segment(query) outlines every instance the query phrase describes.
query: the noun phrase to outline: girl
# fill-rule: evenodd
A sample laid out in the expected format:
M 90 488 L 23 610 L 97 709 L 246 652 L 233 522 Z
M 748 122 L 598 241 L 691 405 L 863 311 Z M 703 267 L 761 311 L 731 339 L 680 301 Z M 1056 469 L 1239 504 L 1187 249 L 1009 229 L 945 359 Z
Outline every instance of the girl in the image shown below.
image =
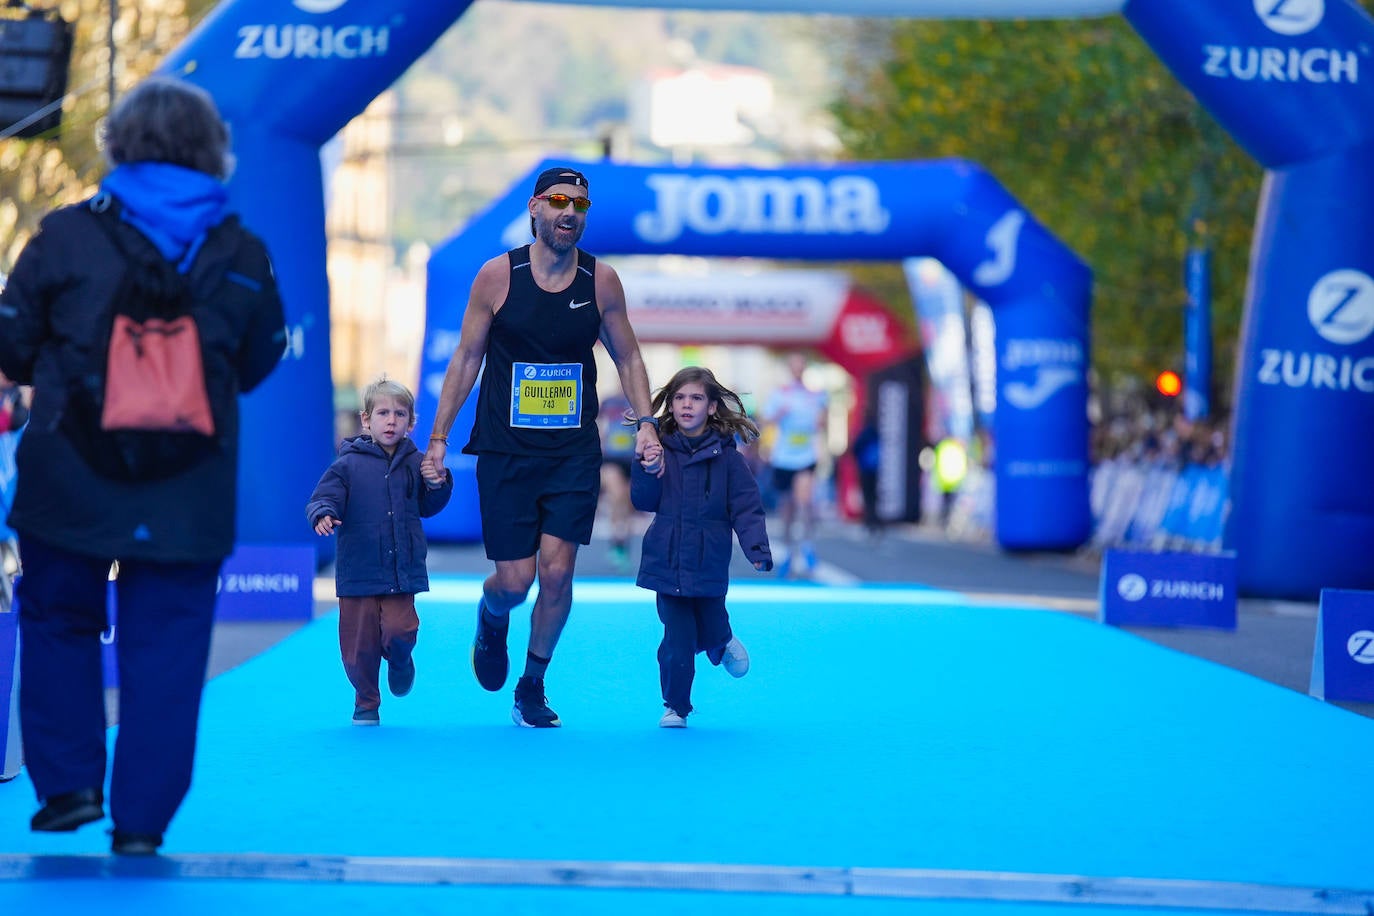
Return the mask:
M 644 535 L 638 586 L 657 592 L 657 609 L 665 631 L 658 652 L 662 695 L 666 709 L 659 726 L 680 729 L 691 711 L 690 692 L 695 672 L 695 653 L 704 651 L 713 665 L 722 665 L 733 677 L 742 677 L 749 668 L 748 654 L 732 632 L 725 604 L 732 547 L 731 529 L 756 570 L 770 571 L 772 564 L 760 489 L 736 444 L 736 436 L 747 442 L 759 435 L 758 427 L 748 418 L 738 395 L 720 384 L 708 369 L 690 366 L 679 371 L 654 397 L 651 407 L 661 429 L 661 447 L 648 447 L 642 460 L 632 466 L 631 498 L 635 509 L 656 514 Z

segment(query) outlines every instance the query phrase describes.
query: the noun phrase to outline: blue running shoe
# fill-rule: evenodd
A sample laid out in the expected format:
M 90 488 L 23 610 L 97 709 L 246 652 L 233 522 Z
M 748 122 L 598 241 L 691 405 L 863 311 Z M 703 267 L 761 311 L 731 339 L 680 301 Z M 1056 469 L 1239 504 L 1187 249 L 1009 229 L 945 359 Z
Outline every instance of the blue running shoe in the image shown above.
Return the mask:
M 509 662 L 507 650 L 507 637 L 509 626 L 509 617 L 505 621 L 505 626 L 497 627 L 487 622 L 484 599 L 479 601 L 478 610 L 479 616 L 477 630 L 471 653 L 471 663 L 478 682 L 485 689 L 492 692 L 500 691 L 506 682 L 509 671 Z

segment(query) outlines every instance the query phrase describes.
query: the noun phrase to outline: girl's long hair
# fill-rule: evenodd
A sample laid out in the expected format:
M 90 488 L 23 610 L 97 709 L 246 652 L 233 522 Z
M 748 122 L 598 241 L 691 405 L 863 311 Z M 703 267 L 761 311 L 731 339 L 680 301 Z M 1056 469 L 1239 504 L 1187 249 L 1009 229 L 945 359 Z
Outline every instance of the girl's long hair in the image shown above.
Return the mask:
M 717 404 L 716 413 L 708 417 L 707 425 L 725 436 L 738 436 L 744 444 L 760 437 L 759 428 L 749 417 L 738 394 L 721 384 L 710 370 L 703 367 L 692 366 L 681 369 L 655 395 L 652 402 L 652 414 L 658 418 L 661 431 L 665 434 L 675 432 L 678 427 L 672 415 L 671 406 L 673 396 L 685 385 L 693 382 L 702 384 L 709 401 Z

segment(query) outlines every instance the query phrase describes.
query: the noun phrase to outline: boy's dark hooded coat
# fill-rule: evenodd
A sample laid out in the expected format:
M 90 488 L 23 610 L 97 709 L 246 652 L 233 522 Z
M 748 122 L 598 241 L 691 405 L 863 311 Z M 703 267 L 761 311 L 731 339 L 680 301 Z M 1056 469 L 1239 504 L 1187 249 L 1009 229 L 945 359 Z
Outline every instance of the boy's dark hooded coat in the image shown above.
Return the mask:
M 391 457 L 367 435 L 347 439 L 340 445 L 340 454 L 320 480 L 305 510 L 312 527 L 325 514 L 340 519 L 336 565 L 336 595 L 356 597 L 427 592 L 427 543 L 420 518 L 434 516 L 449 503 L 454 481 L 446 469 L 444 486 L 431 490 L 419 471 L 423 456 L 410 438 L 402 439 Z

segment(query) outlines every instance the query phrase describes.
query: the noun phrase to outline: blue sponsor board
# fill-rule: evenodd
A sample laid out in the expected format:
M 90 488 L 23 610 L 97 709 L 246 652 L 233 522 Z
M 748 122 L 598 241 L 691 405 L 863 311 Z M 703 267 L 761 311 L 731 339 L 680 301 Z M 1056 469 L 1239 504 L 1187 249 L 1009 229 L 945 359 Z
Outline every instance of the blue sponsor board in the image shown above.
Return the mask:
M 9 581 L 0 581 L 0 781 L 14 778 L 19 771 L 22 759 L 18 717 L 18 660 L 17 656 L 18 636 L 18 602 L 13 600 Z
M 1100 583 L 1100 622 L 1118 626 L 1198 627 L 1231 630 L 1236 629 L 1236 572 L 1235 555 L 1231 553 L 1152 552 L 1108 550 L 1104 555 Z
M 314 607 L 313 586 L 316 564 L 316 553 L 312 545 L 240 545 L 226 561 L 220 573 L 216 617 L 218 621 L 261 621 L 308 620 L 312 618 Z
M 216 615 L 216 622 L 236 622 L 310 620 L 314 609 L 313 586 L 316 554 L 313 547 L 298 545 L 240 545 L 224 563 L 219 576 Z M 111 579 L 107 599 L 108 628 L 101 634 L 105 687 L 118 687 L 118 678 L 116 649 L 118 604 L 116 583 Z
M 1309 695 L 1320 699 L 1374 702 L 1374 591 L 1323 589 L 1320 595 Z

